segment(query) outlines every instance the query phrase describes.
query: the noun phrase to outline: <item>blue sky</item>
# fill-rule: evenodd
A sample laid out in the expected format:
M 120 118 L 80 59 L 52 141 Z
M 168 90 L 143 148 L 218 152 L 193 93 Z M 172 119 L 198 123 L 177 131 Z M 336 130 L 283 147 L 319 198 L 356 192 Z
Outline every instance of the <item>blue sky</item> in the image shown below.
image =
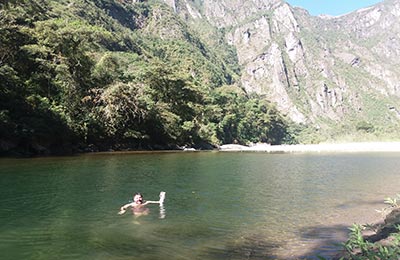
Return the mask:
M 312 15 L 328 14 L 331 15 L 339 15 L 351 12 L 352 11 L 373 5 L 379 2 L 382 2 L 382 0 L 286 0 L 290 5 L 294 6 L 298 6 L 303 8 L 307 10 Z

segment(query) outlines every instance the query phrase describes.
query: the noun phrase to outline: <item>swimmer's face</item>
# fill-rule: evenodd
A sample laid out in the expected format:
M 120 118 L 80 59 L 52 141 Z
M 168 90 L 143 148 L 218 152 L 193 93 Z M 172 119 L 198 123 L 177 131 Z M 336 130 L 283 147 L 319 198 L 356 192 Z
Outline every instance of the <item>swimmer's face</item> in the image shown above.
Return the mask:
M 140 204 L 143 202 L 143 199 L 141 195 L 137 194 L 138 195 L 135 195 L 133 199 L 135 203 Z

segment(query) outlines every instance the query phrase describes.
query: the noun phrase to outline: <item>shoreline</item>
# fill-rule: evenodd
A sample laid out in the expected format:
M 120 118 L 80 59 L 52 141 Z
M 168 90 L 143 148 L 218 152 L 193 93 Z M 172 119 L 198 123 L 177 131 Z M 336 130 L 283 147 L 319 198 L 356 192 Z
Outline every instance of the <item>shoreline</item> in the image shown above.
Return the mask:
M 362 142 L 358 143 L 331 143 L 309 144 L 285 145 L 272 145 L 264 143 L 259 143 L 249 146 L 240 145 L 234 144 L 229 144 L 219 146 L 219 151 L 230 152 L 248 151 L 253 152 L 269 152 L 273 153 L 275 152 L 292 153 L 301 152 L 299 153 L 308 152 L 400 152 L 400 142 Z
M 212 148 L 198 149 L 191 147 L 181 147 L 177 146 L 171 149 L 133 149 L 85 150 L 65 153 L 53 153 L 35 154 L 13 153 L 8 154 L 4 153 L 0 155 L 0 158 L 27 158 L 68 156 L 98 154 L 114 154 L 137 153 L 157 153 L 180 152 L 199 152 L 204 151 L 213 152 L 253 152 L 276 153 L 309 153 L 334 152 L 341 153 L 346 152 L 350 153 L 363 152 L 400 152 L 400 142 L 360 142 L 338 143 L 303 144 L 295 144 L 291 145 L 287 144 L 277 145 L 273 145 L 266 143 L 258 143 L 247 146 L 246 145 L 232 144 L 226 144 Z

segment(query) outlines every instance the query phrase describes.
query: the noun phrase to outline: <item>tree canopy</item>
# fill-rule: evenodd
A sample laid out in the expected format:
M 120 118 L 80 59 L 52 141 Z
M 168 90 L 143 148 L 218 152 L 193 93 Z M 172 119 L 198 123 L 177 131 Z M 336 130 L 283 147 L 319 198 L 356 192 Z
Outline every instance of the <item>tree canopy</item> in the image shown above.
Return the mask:
M 32 153 L 62 153 L 87 149 L 138 149 L 171 148 L 185 145 L 196 146 L 256 142 L 281 143 L 287 136 L 287 122 L 270 103 L 256 96 L 251 97 L 241 89 L 240 84 L 234 81 L 238 65 L 231 62 L 236 59 L 223 60 L 215 50 L 204 42 L 164 4 L 153 1 L 135 4 L 108 0 L 87 1 L 83 0 L 65 1 L 37 0 L 7 1 L 1 3 L 0 26 L 0 153 L 7 154 L 15 152 Z

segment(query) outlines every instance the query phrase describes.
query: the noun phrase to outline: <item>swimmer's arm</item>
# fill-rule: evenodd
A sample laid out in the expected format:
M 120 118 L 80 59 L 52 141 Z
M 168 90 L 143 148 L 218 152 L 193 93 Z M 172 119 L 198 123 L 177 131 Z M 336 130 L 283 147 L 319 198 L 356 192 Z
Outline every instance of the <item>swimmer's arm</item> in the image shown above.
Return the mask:
M 145 202 L 141 205 L 154 204 L 158 204 L 161 202 L 159 201 L 147 201 Z
M 119 212 L 118 213 L 119 215 L 120 213 L 120 215 L 125 213 L 127 208 L 131 207 L 132 205 L 133 207 L 133 203 L 130 203 L 126 204 L 121 207 Z
M 130 207 L 133 206 L 134 203 L 127 203 L 129 204 L 125 204 L 125 205 L 121 207 L 121 210 L 125 210 Z
M 151 203 L 156 204 L 163 204 L 165 197 L 165 192 L 160 192 L 160 200 L 158 201 L 147 201 L 141 205 L 146 205 Z

